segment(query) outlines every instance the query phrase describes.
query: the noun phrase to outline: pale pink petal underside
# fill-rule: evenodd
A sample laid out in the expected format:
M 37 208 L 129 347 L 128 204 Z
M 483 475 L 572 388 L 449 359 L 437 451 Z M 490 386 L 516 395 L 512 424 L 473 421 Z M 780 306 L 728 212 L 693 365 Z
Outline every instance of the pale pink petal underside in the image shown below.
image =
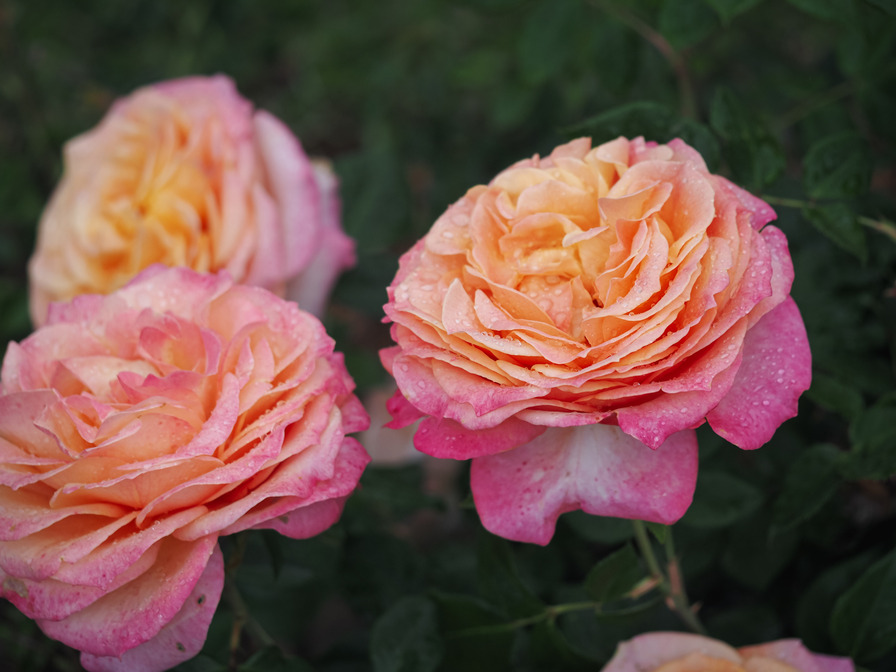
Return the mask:
M 545 545 L 551 540 L 558 515 L 578 508 L 595 515 L 629 518 L 671 524 L 683 515 L 692 500 L 697 474 L 697 444 L 695 432 L 688 430 L 673 434 L 655 451 L 613 426 L 598 424 L 571 428 L 550 428 L 538 437 L 519 448 L 502 453 L 474 459 L 471 472 L 471 485 L 476 506 L 484 526 L 492 532 L 505 538 Z
M 736 650 L 720 641 L 696 634 L 676 632 L 652 632 L 637 636 L 630 640 L 620 643 L 612 660 L 603 668 L 602 672 L 643 672 L 656 669 L 668 662 L 682 658 L 692 653 L 698 653 L 708 657 L 740 663 L 741 658 Z

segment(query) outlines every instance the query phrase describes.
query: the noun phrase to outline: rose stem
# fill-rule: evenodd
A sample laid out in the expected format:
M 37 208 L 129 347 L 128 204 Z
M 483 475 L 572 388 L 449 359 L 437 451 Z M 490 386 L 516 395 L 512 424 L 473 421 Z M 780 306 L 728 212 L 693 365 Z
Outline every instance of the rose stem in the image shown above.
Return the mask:
M 247 541 L 245 534 L 236 534 L 235 539 L 235 546 L 234 551 L 225 567 L 224 595 L 234 614 L 233 622 L 230 639 L 230 669 L 237 669 L 236 656 L 241 637 L 242 629 L 245 625 L 255 640 L 265 646 L 277 645 L 275 641 L 250 614 L 247 606 L 236 585 L 235 577 L 242 560 Z
M 633 30 L 660 52 L 667 61 L 674 71 L 678 82 L 680 101 L 680 113 L 683 118 L 697 119 L 697 108 L 693 84 L 684 59 L 661 34 L 635 15 L 618 6 L 599 0 L 592 0 L 593 5 L 616 18 Z
M 674 548 L 671 528 L 666 528 L 665 549 L 667 558 L 668 576 L 663 573 L 650 541 L 645 523 L 639 520 L 633 520 L 636 541 L 650 573 L 667 599 L 667 604 L 671 610 L 678 614 L 688 627 L 697 634 L 705 635 L 706 631 L 699 619 L 689 605 Z

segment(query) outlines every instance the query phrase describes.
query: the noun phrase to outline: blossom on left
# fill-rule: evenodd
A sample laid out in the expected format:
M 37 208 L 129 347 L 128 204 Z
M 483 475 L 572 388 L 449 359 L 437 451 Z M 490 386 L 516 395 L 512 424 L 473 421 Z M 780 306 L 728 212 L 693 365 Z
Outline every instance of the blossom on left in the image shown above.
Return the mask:
M 254 110 L 227 76 L 189 77 L 148 85 L 117 101 L 95 128 L 71 140 L 65 147 L 62 177 L 40 220 L 35 253 L 29 264 L 31 317 L 36 326 L 43 324 L 49 303 L 86 293 L 107 293 L 123 286 L 142 269 L 156 262 L 205 272 L 228 271 L 236 281 L 265 288 L 299 302 L 301 307 L 319 316 L 337 276 L 354 263 L 354 242 L 341 230 L 336 177 L 325 164 L 310 161 L 296 137 L 280 120 L 264 110 Z
M 261 288 L 235 284 L 227 274 L 210 275 L 155 264 L 112 295 L 81 295 L 68 304 L 52 304 L 46 325 L 19 344 L 11 343 L 3 360 L 0 402 L 0 594 L 37 622 L 46 634 L 79 650 L 87 670 L 166 670 L 200 651 L 223 587 L 223 566 L 217 537 L 250 528 L 271 528 L 296 539 L 316 535 L 335 522 L 370 458 L 357 441 L 345 435 L 365 429 L 369 417 L 352 391 L 355 386 L 318 319 Z

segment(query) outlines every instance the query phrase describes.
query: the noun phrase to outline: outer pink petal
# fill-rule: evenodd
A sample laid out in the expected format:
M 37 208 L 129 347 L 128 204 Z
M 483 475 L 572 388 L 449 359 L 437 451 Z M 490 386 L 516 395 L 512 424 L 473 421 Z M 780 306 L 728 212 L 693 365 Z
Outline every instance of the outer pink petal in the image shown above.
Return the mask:
M 154 264 L 143 270 L 114 295 L 116 299 L 123 299 L 129 307 L 157 311 L 167 310 L 192 320 L 199 319 L 212 301 L 233 286 L 233 280 L 225 271 L 214 274 L 200 273 L 184 267 L 170 267 L 160 264 Z M 59 308 L 51 310 L 51 319 L 55 321 L 90 322 L 96 325 L 97 315 L 70 310 L 69 304 L 60 304 Z M 121 307 L 104 298 L 99 304 L 110 320 L 114 321 L 120 313 Z M 84 311 L 94 307 L 88 303 Z M 77 297 L 72 303 L 80 301 Z
M 545 427 L 530 424 L 513 417 L 509 418 L 499 425 L 491 428 L 471 430 L 452 420 L 438 417 L 426 417 L 421 423 L 414 437 L 414 445 L 420 451 L 438 458 L 466 459 L 499 453 L 525 444 L 544 432 Z
M 316 250 L 313 257 L 298 276 L 288 284 L 285 297 L 296 302 L 301 308 L 319 317 L 323 315 L 328 297 L 340 273 L 355 264 L 355 242 L 345 234 L 341 227 L 341 206 L 338 194 L 338 179 L 329 167 L 320 163 L 313 164 L 314 176 L 321 196 L 319 229 L 316 237 Z
M 91 672 L 156 672 L 169 669 L 180 663 L 197 655 L 202 648 L 213 616 L 219 601 L 224 581 L 224 565 L 222 553 L 216 543 L 208 563 L 190 595 L 174 618 L 165 625 L 154 638 L 129 650 L 119 657 L 100 657 L 87 653 L 81 654 L 81 664 Z
M 578 508 L 595 515 L 638 519 L 669 524 L 679 520 L 691 503 L 697 476 L 697 440 L 693 430 L 673 434 L 656 452 L 614 426 L 597 424 L 573 428 L 551 428 L 527 444 L 503 453 L 473 459 L 471 485 L 476 506 L 484 526 L 492 532 L 506 538 L 545 545 L 551 540 L 558 515 Z
M 158 556 L 159 544 L 152 547 L 124 571 L 116 576 L 114 581 L 108 586 L 104 588 L 74 584 L 49 578 L 41 580 L 33 580 L 20 576 L 8 576 L 0 569 L 0 595 L 8 599 L 29 618 L 36 619 L 61 620 L 85 608 L 108 593 L 128 583 L 152 567 Z
M 312 257 L 317 244 L 315 239 L 320 219 L 320 195 L 311 164 L 295 135 L 276 117 L 262 110 L 254 115 L 254 125 L 257 144 L 266 173 L 272 196 L 279 206 L 281 231 L 278 237 L 283 240 L 284 248 L 278 252 L 285 256 L 285 277 L 291 277 L 307 265 Z M 264 272 L 265 258 L 261 256 L 253 265 L 249 278 Z
M 656 448 L 675 432 L 701 425 L 705 416 L 721 401 L 736 379 L 740 358 L 740 352 L 732 357 L 725 340 L 720 340 L 714 349 L 727 351 L 728 361 L 723 360 L 716 355 L 710 355 L 709 360 L 715 358 L 717 362 L 710 361 L 710 365 L 717 363 L 722 369 L 717 373 L 711 370 L 706 375 L 706 379 L 712 381 L 707 389 L 697 389 L 681 392 L 664 392 L 651 400 L 637 405 L 619 409 L 617 415 L 619 425 L 624 431 L 652 448 Z M 731 347 L 738 345 L 739 338 L 733 338 Z
M 850 659 L 838 657 L 814 654 L 808 650 L 799 639 L 785 639 L 754 646 L 743 647 L 737 650 L 745 660 L 758 656 L 766 657 L 787 664 L 802 672 L 854 672 L 854 664 Z
M 169 537 L 163 541 L 156 564 L 133 581 L 104 596 L 84 609 L 60 621 L 39 620 L 38 624 L 47 635 L 79 650 L 98 656 L 118 656 L 156 636 L 162 628 L 176 616 L 195 587 L 208 562 L 217 540 L 214 535 L 191 542 L 183 542 Z
M 784 302 L 767 314 L 747 332 L 744 342 L 743 360 L 733 385 L 728 393 L 706 417 L 716 433 L 743 449 L 755 449 L 767 442 L 781 423 L 797 414 L 798 397 L 809 387 L 811 380 L 811 355 L 804 325 L 796 304 L 789 296 Z
M 396 390 L 395 392 L 386 403 L 386 408 L 392 417 L 392 420 L 384 426 L 396 429 L 400 429 L 413 424 L 426 415 L 409 403 L 400 390 Z
M 628 641 L 620 643 L 613 657 L 601 672 L 649 672 L 668 662 L 684 657 L 691 653 L 700 653 L 709 657 L 740 663 L 741 658 L 737 651 L 723 642 L 696 634 L 673 632 L 653 632 L 637 636 Z
M 297 539 L 309 538 L 327 529 L 339 519 L 346 500 L 355 489 L 365 467 L 370 461 L 370 456 L 355 439 L 345 438 L 334 468 L 333 478 L 327 482 L 318 482 L 309 498 L 283 497 L 261 505 L 247 514 L 224 532 L 228 534 L 250 526 L 260 529 L 273 529 L 287 536 Z

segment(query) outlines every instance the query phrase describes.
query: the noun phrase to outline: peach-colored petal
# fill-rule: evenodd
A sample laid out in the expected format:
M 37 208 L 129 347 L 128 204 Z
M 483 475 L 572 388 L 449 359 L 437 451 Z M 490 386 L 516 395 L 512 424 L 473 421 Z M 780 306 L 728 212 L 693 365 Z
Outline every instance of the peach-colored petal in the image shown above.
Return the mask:
M 557 517 L 564 512 L 581 509 L 594 515 L 640 519 L 670 524 L 682 516 L 692 500 L 697 474 L 697 447 L 695 434 L 689 430 L 673 435 L 655 452 L 613 426 L 595 424 L 568 429 L 552 428 L 522 446 L 497 454 L 473 459 L 471 475 L 473 496 L 484 526 L 495 534 L 511 539 L 546 545 L 552 537 Z
M 237 285 L 226 274 L 202 275 L 187 268 L 149 266 L 124 288 L 106 296 L 78 297 L 69 304 L 54 304 L 49 323 L 19 345 L 10 346 L 2 368 L 4 378 L 0 403 L 0 593 L 37 621 L 47 634 L 81 650 L 89 669 L 162 669 L 193 656 L 201 647 L 220 591 L 222 571 L 217 537 L 253 527 L 272 528 L 294 537 L 313 536 L 335 522 L 370 458 L 349 433 L 367 428 L 368 420 L 340 355 L 318 319 L 261 288 Z M 174 151 L 164 142 L 157 152 Z
M 761 672 L 762 668 L 758 667 L 749 667 L 751 661 L 759 659 L 769 659 L 789 666 L 799 672 L 854 672 L 855 667 L 851 660 L 847 658 L 816 654 L 809 651 L 799 639 L 784 639 L 754 646 L 741 647 L 738 651 L 745 661 L 749 672 Z
M 341 231 L 335 180 L 323 180 L 291 131 L 267 111 L 254 111 L 251 103 L 240 96 L 232 80 L 220 75 L 212 77 L 190 77 L 147 86 L 116 102 L 97 127 L 70 141 L 65 147 L 63 176 L 41 218 L 35 252 L 29 263 L 31 316 L 38 327 L 46 321 L 50 304 L 82 294 L 105 293 L 119 288 L 152 263 L 188 267 L 201 272 L 226 270 L 239 280 L 283 294 L 288 286 L 320 314 L 337 275 L 354 263 L 351 240 Z
M 612 660 L 603 668 L 603 672 L 854 672 L 854 664 L 847 658 L 815 654 L 807 650 L 799 640 L 789 639 L 735 649 L 720 641 L 699 635 L 674 632 L 648 632 L 620 644 Z
M 478 464 L 510 460 L 521 445 L 538 446 L 562 464 L 566 454 L 551 449 L 540 428 L 571 428 L 599 424 L 616 425 L 636 443 L 657 449 L 679 433 L 700 426 L 708 417 L 716 430 L 745 449 L 765 443 L 780 423 L 794 412 L 797 397 L 807 387 L 810 355 L 799 315 L 788 307 L 793 268 L 783 233 L 768 224 L 776 215 L 766 203 L 710 172 L 698 153 L 679 139 L 667 145 L 622 137 L 594 148 L 586 137 L 556 148 L 549 156 L 525 158 L 498 174 L 489 184 L 472 187 L 437 220 L 431 231 L 402 257 L 384 309 L 396 345 L 383 351 L 381 360 L 395 379 L 400 392 L 388 403 L 396 429 L 418 422 L 415 444 L 423 453 L 455 459 L 475 458 Z M 514 478 L 527 485 L 532 476 L 522 468 Z M 774 354 L 786 348 L 790 365 Z M 783 329 L 773 334 L 771 324 L 781 322 Z

